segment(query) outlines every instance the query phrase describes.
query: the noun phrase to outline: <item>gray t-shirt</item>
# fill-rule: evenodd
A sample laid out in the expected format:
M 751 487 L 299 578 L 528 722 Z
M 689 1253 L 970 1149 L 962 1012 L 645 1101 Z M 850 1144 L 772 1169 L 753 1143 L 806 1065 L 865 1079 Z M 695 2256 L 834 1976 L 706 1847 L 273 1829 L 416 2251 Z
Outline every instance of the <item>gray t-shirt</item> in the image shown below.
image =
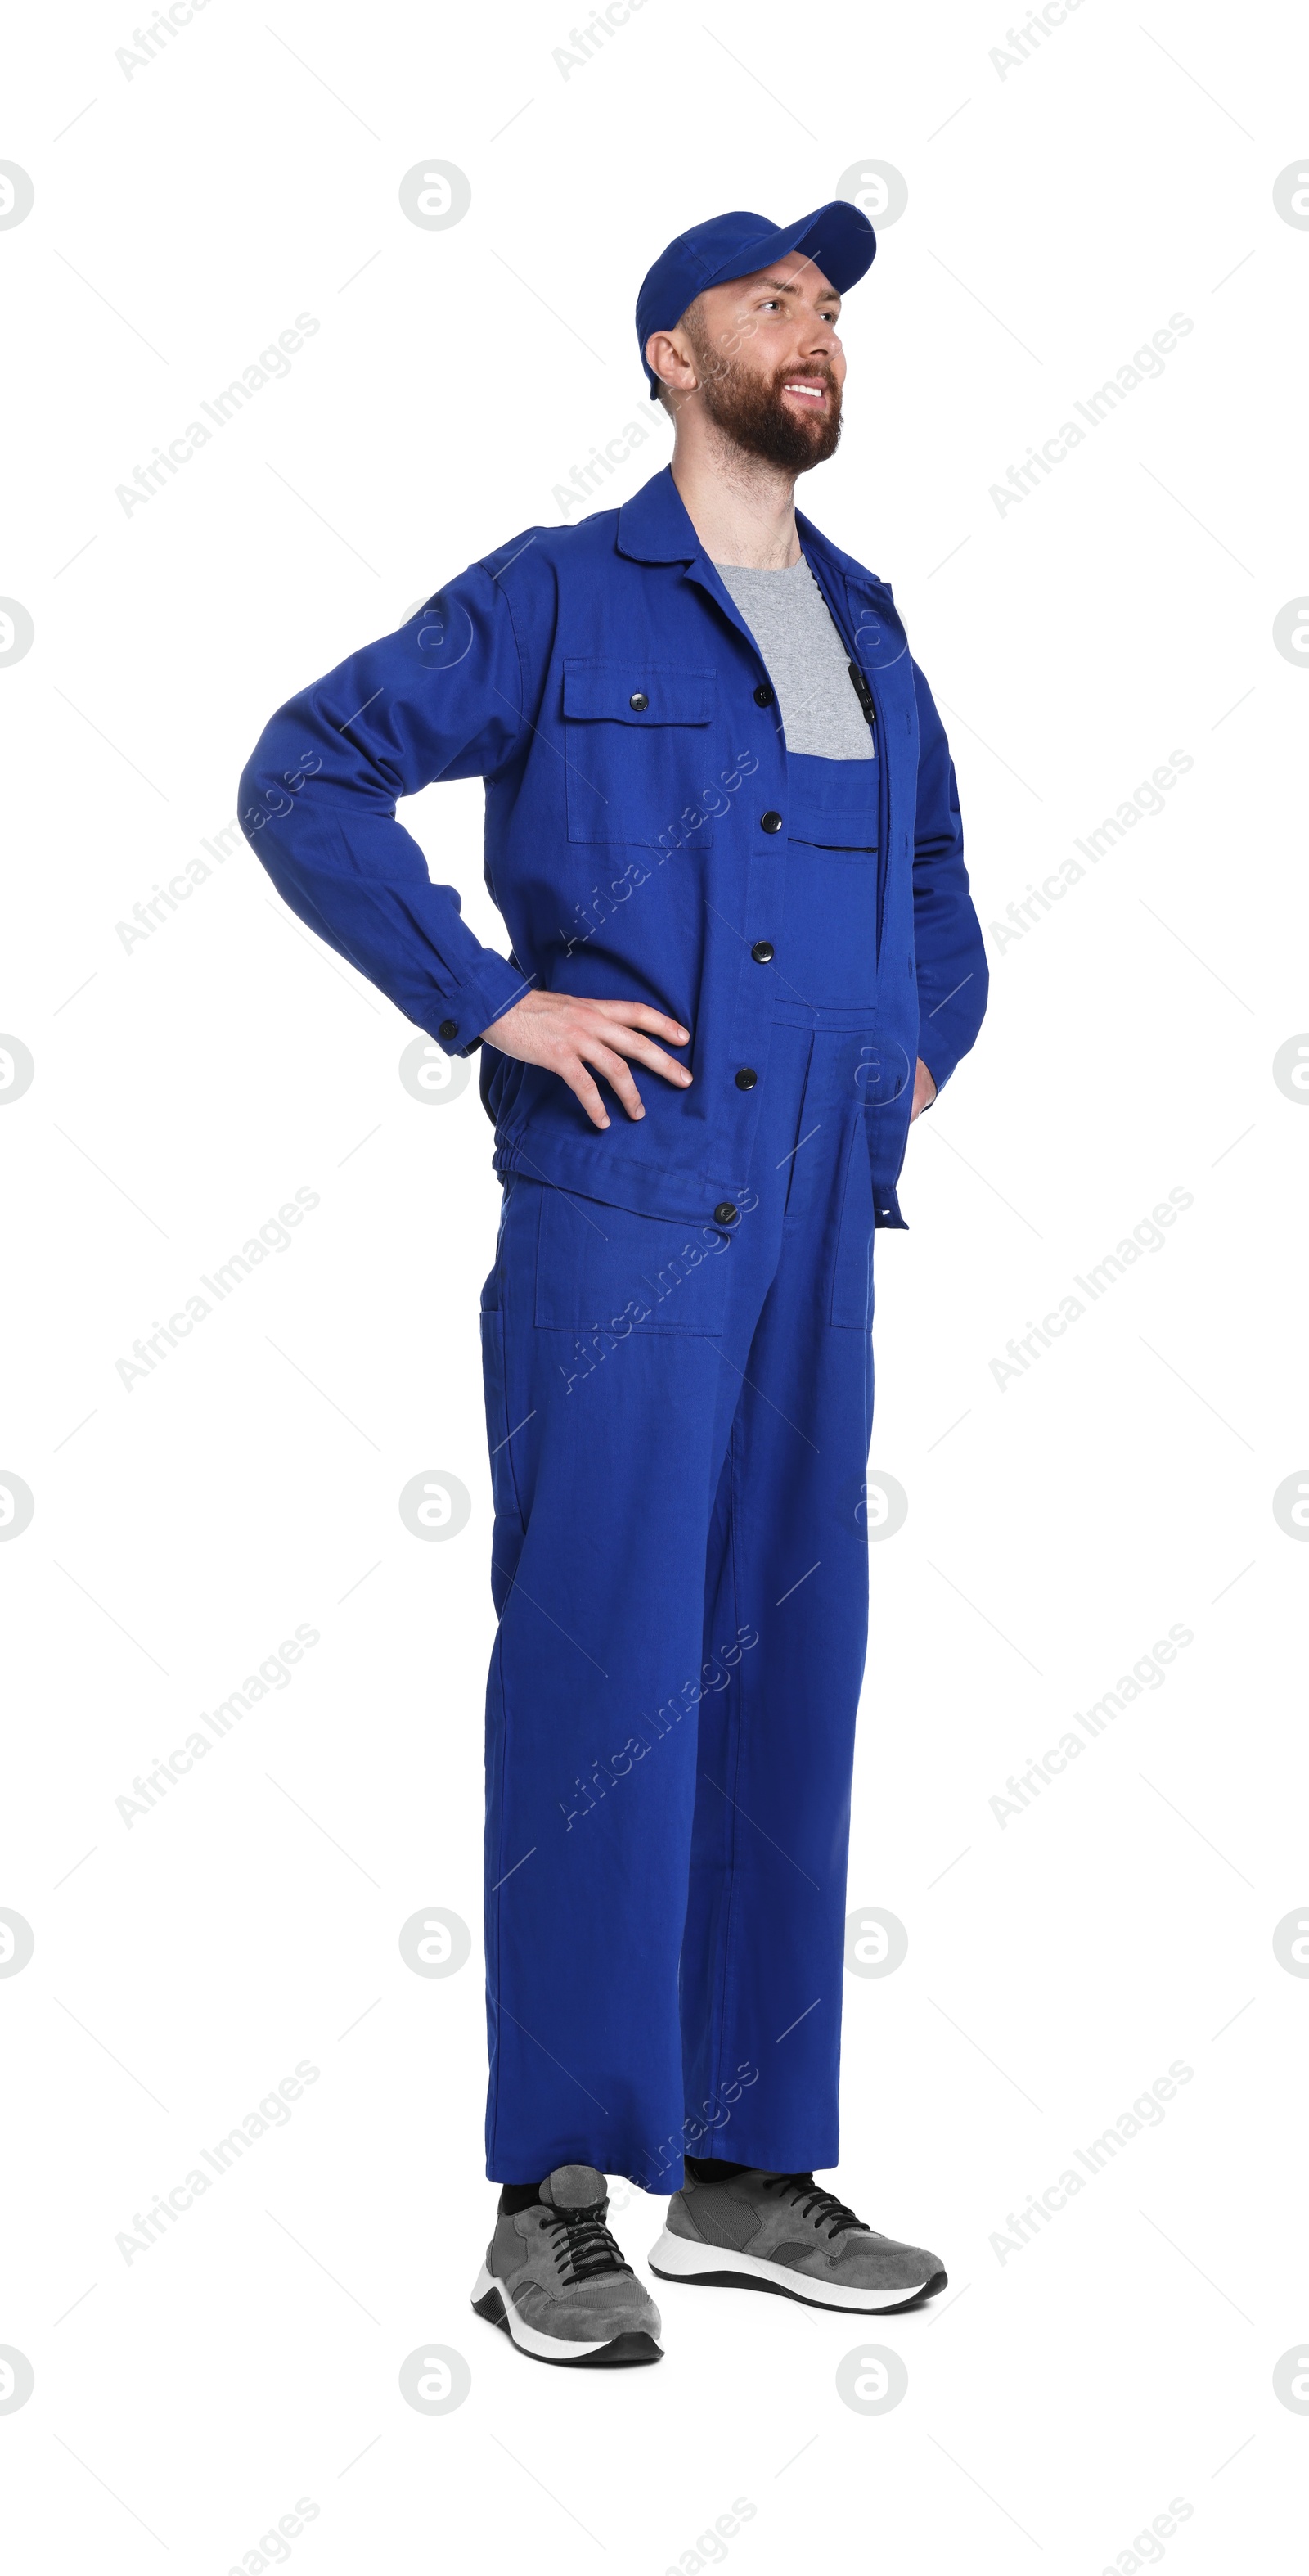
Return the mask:
M 776 692 L 786 745 L 790 752 L 844 760 L 868 760 L 874 757 L 873 735 L 850 677 L 848 653 L 804 556 L 794 566 L 779 570 L 719 564 L 715 566 L 733 601 L 753 633 Z

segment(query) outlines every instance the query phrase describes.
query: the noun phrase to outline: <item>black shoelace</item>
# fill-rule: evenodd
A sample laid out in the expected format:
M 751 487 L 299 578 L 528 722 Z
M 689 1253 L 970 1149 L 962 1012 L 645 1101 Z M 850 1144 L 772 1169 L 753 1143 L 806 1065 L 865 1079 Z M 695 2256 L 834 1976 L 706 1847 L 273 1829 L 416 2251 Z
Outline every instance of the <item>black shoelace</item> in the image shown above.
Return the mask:
M 554 2241 L 556 2264 L 564 2278 L 579 2282 L 610 2274 L 627 2274 L 634 2277 L 617 2244 L 597 2210 L 559 2213 L 546 2223 Z
M 816 2228 L 834 2238 L 847 2231 L 871 2232 L 852 2210 L 835 2195 L 816 2186 L 812 2172 L 774 2176 L 765 2182 L 763 2189 L 780 2192 L 800 2207 L 801 2216 L 811 2220 Z

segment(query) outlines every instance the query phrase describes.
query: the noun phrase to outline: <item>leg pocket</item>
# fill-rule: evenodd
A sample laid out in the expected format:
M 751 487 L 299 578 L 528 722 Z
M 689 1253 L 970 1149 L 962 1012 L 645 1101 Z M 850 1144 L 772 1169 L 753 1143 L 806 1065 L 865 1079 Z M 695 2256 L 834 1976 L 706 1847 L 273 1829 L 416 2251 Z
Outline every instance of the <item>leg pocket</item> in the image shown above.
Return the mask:
M 833 1252 L 829 1321 L 833 1326 L 869 1331 L 873 1318 L 872 1266 L 875 1207 L 866 1115 L 860 1114 L 854 1120 L 847 1154 Z
M 536 1271 L 535 1320 L 543 1328 L 602 1334 L 615 1341 L 646 1332 L 717 1336 L 723 1329 L 726 1310 L 726 1263 L 732 1256 L 732 1238 L 712 1226 L 681 1225 L 581 1198 L 556 1186 L 542 1188 Z

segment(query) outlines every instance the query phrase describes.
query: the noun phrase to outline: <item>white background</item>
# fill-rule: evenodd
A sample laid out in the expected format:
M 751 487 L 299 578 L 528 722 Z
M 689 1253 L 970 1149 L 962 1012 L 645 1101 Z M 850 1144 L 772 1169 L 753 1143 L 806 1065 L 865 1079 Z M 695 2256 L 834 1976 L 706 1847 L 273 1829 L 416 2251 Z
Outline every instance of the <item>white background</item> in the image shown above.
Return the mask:
M 1272 1929 L 1306 1900 L 1300 1596 L 1309 1559 L 1273 1518 L 1272 1492 L 1305 1463 L 1302 1170 L 1309 1120 L 1272 1079 L 1274 1051 L 1309 1024 L 1295 751 L 1309 680 L 1273 647 L 1272 621 L 1304 580 L 1301 323 L 1309 236 L 1275 211 L 1274 179 L 1305 147 L 1303 33 L 1288 10 L 1088 0 L 1007 70 L 999 10 L 648 4 L 564 77 L 548 10 L 212 4 L 127 79 L 128 17 L 79 5 L 13 23 L 1 152 L 32 174 L 34 211 L 1 237 L 11 446 L 1 590 L 31 613 L 35 643 L 0 675 L 11 818 L 1 1025 L 31 1048 L 36 1079 L 4 1108 L 8 1397 L 1 1464 L 33 1490 L 34 1520 L 0 1555 L 12 1652 L 1 1898 L 35 1930 L 31 1965 L 2 1981 L 10 2184 L 0 2339 L 31 2359 L 34 2395 L 0 2423 L 16 2568 L 258 2570 L 260 2535 L 308 2497 L 296 2566 L 678 2567 L 890 2567 L 1131 2571 L 1132 2538 L 1180 2497 L 1193 2508 L 1164 2549 L 1181 2571 L 1282 2563 L 1309 2424 L 1274 2395 L 1273 2368 L 1303 2334 L 1303 1981 L 1277 1963 Z M 992 952 L 993 1006 L 978 1049 L 912 1139 L 902 1195 L 912 1232 L 878 1238 L 878 1464 L 910 1494 L 906 1527 L 873 1553 L 873 1635 L 857 1777 L 850 1897 L 901 1917 L 909 1956 L 889 1979 L 847 1978 L 842 2188 L 873 2225 L 943 2249 L 945 2299 L 875 2330 L 908 2366 L 905 2400 L 869 2418 L 835 2389 L 858 2324 L 776 2300 L 664 2290 L 667 2360 L 655 2371 L 577 2376 L 527 2366 L 466 2304 L 495 2201 L 481 2170 L 480 1707 L 492 1622 L 476 1312 L 498 1201 L 477 1092 L 425 1105 L 398 1081 L 408 1024 L 286 914 L 244 843 L 130 952 L 115 926 L 232 819 L 238 771 L 271 709 L 496 542 L 562 514 L 554 486 L 636 419 L 649 434 L 595 504 L 623 498 L 666 459 L 630 325 L 637 282 L 670 235 L 732 204 L 791 219 L 870 155 L 904 173 L 909 203 L 847 307 L 847 434 L 801 501 L 837 542 L 889 579 L 952 733 L 979 914 L 990 925 L 1179 747 L 1194 767 L 1035 929 Z M 291 1681 L 130 1828 L 114 1801 L 301 1622 L 321 1632 Z M 320 321 L 290 371 L 130 516 L 114 491 L 303 310 Z M 321 2070 L 289 2119 L 130 2265 L 114 2240 L 302 2059 Z M 129 1393 L 114 1365 L 300 1186 L 321 1198 L 293 1238 Z M 1195 1640 L 1078 1763 L 1002 1826 L 988 1802 L 1176 1622 Z M 998 1387 L 989 1363 L 1175 1187 L 1195 1204 L 1021 1380 Z M 989 491 L 1177 311 L 1194 322 L 1164 370 L 1003 515 Z M 1176 2059 L 1194 2070 L 1163 2119 L 1003 2262 L 989 2240 Z M 480 788 L 429 790 L 406 814 L 482 937 L 507 945 L 480 883 Z M 400 1523 L 399 1488 L 428 1467 L 456 1474 L 474 1497 L 462 1536 L 426 1546 Z M 429 1981 L 403 1963 L 400 1924 L 437 1903 L 473 1928 L 470 1964 Z M 466 2356 L 472 2392 L 440 2418 L 405 2404 L 397 2373 L 426 2337 Z M 427 154 L 467 172 L 471 211 L 441 232 L 405 220 L 398 183 Z M 616 2229 L 640 2263 L 663 2209 L 620 2186 Z M 756 2508 L 731 2542 L 695 2543 L 741 2497 Z

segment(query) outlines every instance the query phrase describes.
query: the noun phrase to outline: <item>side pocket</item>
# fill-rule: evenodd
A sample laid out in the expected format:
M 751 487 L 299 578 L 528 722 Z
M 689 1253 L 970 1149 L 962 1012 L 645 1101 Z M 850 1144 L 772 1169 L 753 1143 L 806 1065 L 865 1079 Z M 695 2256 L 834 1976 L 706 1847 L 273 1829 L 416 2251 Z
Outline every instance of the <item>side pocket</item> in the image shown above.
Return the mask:
M 494 1265 L 482 1288 L 480 1321 L 486 1425 L 495 1517 L 525 1526 L 520 1491 L 514 1471 L 508 1402 L 505 1304 L 518 1302 L 516 1280 L 532 1281 L 540 1192 L 513 1173 L 504 1177 Z
M 489 1309 L 484 1305 L 480 1319 L 486 1423 L 495 1519 L 511 1521 L 520 1528 L 524 1527 L 519 1496 L 513 1472 L 511 1430 L 507 1409 L 503 1314 L 498 1305 Z
M 495 1253 L 491 1270 L 482 1287 L 480 1298 L 480 1310 L 483 1316 L 499 1310 L 501 1303 L 501 1276 L 505 1239 L 516 1176 L 510 1174 L 500 1176 L 501 1201 L 497 1225 Z

